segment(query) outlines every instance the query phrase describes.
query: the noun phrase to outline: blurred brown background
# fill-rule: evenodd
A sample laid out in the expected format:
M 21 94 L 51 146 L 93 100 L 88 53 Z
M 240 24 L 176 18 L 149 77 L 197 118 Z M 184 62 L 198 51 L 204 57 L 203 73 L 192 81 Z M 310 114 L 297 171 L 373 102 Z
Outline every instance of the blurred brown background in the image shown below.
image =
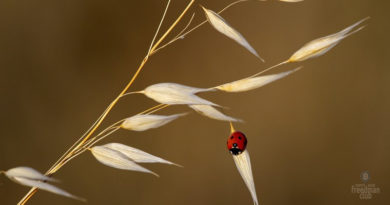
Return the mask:
M 267 62 L 262 63 L 242 47 L 215 31 L 210 25 L 206 25 L 152 57 L 131 90 L 139 90 L 151 84 L 162 82 L 175 82 L 198 87 L 208 87 L 245 77 L 284 60 L 308 41 L 336 32 L 367 16 L 371 16 L 366 29 L 346 39 L 324 56 L 304 62 L 304 69 L 284 79 L 256 90 L 239 94 L 209 93 L 201 96 L 230 108 L 225 113 L 245 120 L 245 124 L 236 124 L 236 128 L 247 133 L 258 197 L 261 204 L 389 204 L 390 173 L 390 125 L 390 119 L 389 18 L 388 1 L 344 0 L 308 0 L 295 4 L 274 1 L 241 3 L 226 11 L 222 16 L 241 32 Z M 23 165 L 32 167 L 43 172 L 83 133 L 125 85 L 145 55 L 167 1 L 83 1 L 77 0 L 59 1 L 1 0 L 0 5 L 0 92 L 1 121 L 0 170 Z M 252 204 L 252 200 L 225 146 L 229 130 L 228 123 L 211 120 L 193 113 L 162 128 L 139 133 L 120 131 L 105 142 L 121 142 L 183 165 L 185 168 L 156 164 L 144 166 L 160 174 L 160 179 L 144 173 L 116 170 L 100 164 L 87 152 L 66 166 L 54 176 L 63 182 L 58 186 L 87 199 L 90 204 Z M 131 96 L 122 100 L 106 121 L 106 125 L 157 104 L 142 96 Z M 0 175 L 0 204 L 14 204 L 29 190 Z M 370 200 L 360 200 L 358 195 L 351 193 L 351 186 L 361 182 L 360 173 L 367 169 L 371 175 L 370 182 L 382 190 Z M 184 27 L 192 12 L 196 13 L 193 25 L 205 19 L 198 3 L 217 11 L 232 1 L 227 0 L 213 1 L 197 1 L 191 11 L 177 29 Z M 30 204 L 84 204 L 77 201 L 41 191 L 31 199 Z M 188 1 L 173 0 L 163 30 L 177 17 Z M 176 106 L 159 113 L 172 113 L 188 111 L 186 107 Z M 297 67 L 296 64 L 280 67 L 273 73 Z

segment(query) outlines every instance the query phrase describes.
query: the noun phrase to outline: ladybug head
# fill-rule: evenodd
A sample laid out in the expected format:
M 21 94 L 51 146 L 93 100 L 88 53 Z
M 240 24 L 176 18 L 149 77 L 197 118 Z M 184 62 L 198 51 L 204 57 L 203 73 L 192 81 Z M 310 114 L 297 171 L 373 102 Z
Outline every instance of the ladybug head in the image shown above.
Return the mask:
M 242 152 L 243 151 L 238 148 L 232 148 L 229 150 L 231 154 L 236 155 L 238 155 L 242 153 Z

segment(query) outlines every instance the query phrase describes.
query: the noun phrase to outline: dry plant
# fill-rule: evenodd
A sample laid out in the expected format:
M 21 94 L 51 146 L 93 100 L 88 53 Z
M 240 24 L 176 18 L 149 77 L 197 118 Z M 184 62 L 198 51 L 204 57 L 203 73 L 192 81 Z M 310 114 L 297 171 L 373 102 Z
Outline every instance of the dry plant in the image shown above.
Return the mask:
M 187 114 L 183 113 L 168 115 L 158 115 L 154 113 L 169 106 L 178 105 L 184 105 L 207 117 L 217 120 L 227 121 L 230 125 L 231 133 L 235 132 L 232 122 L 241 122 L 242 120 L 226 115 L 220 111 L 224 107 L 197 96 L 196 93 L 221 91 L 226 92 L 242 92 L 255 89 L 285 77 L 299 70 L 301 67 L 285 72 L 268 75 L 261 75 L 265 72 L 277 67 L 288 63 L 299 62 L 322 55 L 338 44 L 342 40 L 365 27 L 355 28 L 368 18 L 366 18 L 338 32 L 309 42 L 293 54 L 287 60 L 265 69 L 246 78 L 208 88 L 197 88 L 174 83 L 162 83 L 151 85 L 140 91 L 130 91 L 131 87 L 147 62 L 152 55 L 176 41 L 183 38 L 196 29 L 208 22 L 213 27 L 219 32 L 238 43 L 260 60 L 264 61 L 247 40 L 224 19 L 219 15 L 224 11 L 235 4 L 250 0 L 240 0 L 230 4 L 220 11 L 216 12 L 201 6 L 207 19 L 189 30 L 194 14 L 185 27 L 171 40 L 163 43 L 194 4 L 194 0 L 190 1 L 186 7 L 168 29 L 158 38 L 163 23 L 170 4 L 170 0 L 167 4 L 156 32 L 145 57 L 128 83 L 115 99 L 111 102 L 101 115 L 92 125 L 50 168 L 44 175 L 29 167 L 18 167 L 0 172 L 12 180 L 22 185 L 32 187 L 30 191 L 22 198 L 18 204 L 24 204 L 40 189 L 80 200 L 85 200 L 48 183 L 57 181 L 51 177 L 67 163 L 84 152 L 90 151 L 95 158 L 103 164 L 114 168 L 148 173 L 158 176 L 157 174 L 139 165 L 141 163 L 160 163 L 181 166 L 127 145 L 116 143 L 101 145 L 95 145 L 121 128 L 132 131 L 143 131 L 162 126 Z M 133 94 L 142 94 L 154 100 L 160 104 L 141 112 L 136 115 L 118 121 L 102 130 L 101 125 L 110 112 L 122 97 Z M 258 204 L 252 172 L 249 153 L 245 146 L 241 147 L 234 145 L 238 152 L 232 153 L 235 164 L 251 194 L 254 204 Z M 279 0 L 285 2 L 298 2 L 302 0 Z

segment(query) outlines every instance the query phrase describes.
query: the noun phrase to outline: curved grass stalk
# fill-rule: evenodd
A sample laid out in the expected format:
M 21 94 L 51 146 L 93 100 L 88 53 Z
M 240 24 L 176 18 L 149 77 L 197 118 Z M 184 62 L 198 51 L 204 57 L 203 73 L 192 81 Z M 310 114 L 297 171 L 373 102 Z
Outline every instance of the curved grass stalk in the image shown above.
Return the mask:
M 158 27 L 156 32 L 155 33 L 154 37 L 153 37 L 152 41 L 148 50 L 147 56 L 149 56 L 155 40 L 156 40 L 158 34 L 162 24 L 164 20 L 170 4 L 171 0 L 168 0 L 168 2 L 165 8 L 163 15 L 161 19 Z
M 64 165 L 68 163 L 70 161 L 83 153 L 90 148 L 95 144 L 101 140 L 112 134 L 121 128 L 117 127 L 116 127 L 109 132 L 93 142 L 86 144 L 82 147 L 81 146 L 80 151 L 76 152 L 70 157 L 66 159 L 63 163 Z
M 288 63 L 291 62 L 287 60 L 282 62 L 272 66 L 253 75 L 252 75 L 247 78 L 250 78 L 258 76 L 272 69 Z
M 151 54 L 161 43 L 173 29 L 183 17 L 187 12 L 194 2 L 194 0 L 191 0 L 187 6 L 182 12 L 176 20 L 160 38 L 153 46 L 154 39 L 152 42 L 151 47 L 135 73 L 131 79 L 125 87 L 115 99 L 110 104 L 97 121 L 83 138 L 83 139 L 79 141 L 77 145 L 63 157 L 63 159 L 58 162 L 52 169 L 48 171 L 46 175 L 50 176 L 60 169 L 64 164 L 68 158 L 72 157 L 73 153 L 85 144 L 88 140 L 99 127 L 108 114 L 116 104 L 119 100 L 128 90 L 134 82 L 143 68 Z M 33 188 L 19 201 L 18 205 L 23 205 L 37 192 L 37 188 Z M 164 16 L 161 21 L 162 23 Z M 156 33 L 160 30 L 158 29 Z M 157 34 L 154 35 L 157 36 Z
M 171 40 L 167 43 L 162 46 L 161 46 L 154 51 L 155 52 L 151 54 L 153 54 L 159 51 L 159 50 L 164 48 L 172 43 L 177 40 L 180 39 L 184 38 L 184 36 L 181 36 L 190 25 L 195 15 L 195 13 L 193 13 L 193 15 L 191 17 L 189 21 L 182 31 L 181 31 Z
M 63 160 L 66 155 L 68 155 L 71 150 L 87 135 L 97 123 L 101 118 L 106 111 L 107 111 L 108 107 L 107 108 L 98 118 L 90 127 L 74 144 L 55 162 L 45 174 L 48 174 L 50 170 L 51 171 L 61 160 Z
M 170 106 L 169 104 L 160 104 L 164 106 L 161 106 L 153 110 L 143 113 L 144 114 L 151 114 L 156 112 L 160 110 Z
M 195 13 L 193 13 L 189 21 L 185 27 L 174 37 L 175 38 L 173 39 L 178 38 L 182 35 L 180 34 L 183 34 L 188 27 L 189 27 L 193 20 L 195 15 Z
M 159 108 L 165 105 L 166 104 L 159 104 L 142 112 L 138 113 L 138 115 L 147 113 Z
M 87 144 L 86 149 L 90 148 L 98 142 L 104 139 L 116 131 L 120 129 L 119 125 L 118 127 L 114 127 L 113 130 L 112 130 L 108 133 L 97 139 L 88 145 Z
M 135 92 L 130 92 L 124 93 L 121 97 L 121 98 L 129 95 L 136 94 L 140 94 L 143 92 L 141 91 L 133 91 Z

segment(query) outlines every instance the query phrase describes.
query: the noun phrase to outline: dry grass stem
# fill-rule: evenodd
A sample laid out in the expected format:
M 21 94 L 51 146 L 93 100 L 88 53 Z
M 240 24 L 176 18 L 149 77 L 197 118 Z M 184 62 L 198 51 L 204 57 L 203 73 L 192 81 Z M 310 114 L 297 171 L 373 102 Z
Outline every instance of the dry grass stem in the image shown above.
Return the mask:
M 130 87 L 138 76 L 147 61 L 148 57 L 160 44 L 178 23 L 184 15 L 193 4 L 195 0 L 191 0 L 187 6 L 182 12 L 176 20 L 152 47 L 149 51 L 148 54 L 141 63 L 137 70 L 129 82 L 125 87 L 120 93 L 106 109 L 98 120 L 94 124 L 85 136 L 79 141 L 77 145 L 72 148 L 65 156 L 62 160 L 58 161 L 53 167 L 46 172 L 46 175 L 50 176 L 57 171 L 62 167 L 67 158 L 71 157 L 73 152 L 79 149 L 88 140 L 101 124 L 106 117 L 110 111 L 116 104 L 122 95 L 125 94 Z M 19 202 L 18 204 L 21 205 L 25 204 L 36 192 L 37 190 L 36 188 L 32 188 Z

